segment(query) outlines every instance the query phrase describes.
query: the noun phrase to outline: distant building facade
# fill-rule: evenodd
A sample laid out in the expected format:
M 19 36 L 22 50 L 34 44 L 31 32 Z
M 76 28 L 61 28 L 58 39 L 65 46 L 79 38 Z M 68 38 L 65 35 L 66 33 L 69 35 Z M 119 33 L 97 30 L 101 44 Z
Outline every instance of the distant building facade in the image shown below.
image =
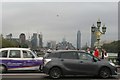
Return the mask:
M 7 35 L 6 34 L 6 39 L 12 39 L 12 33 L 11 33 Z
M 37 33 L 33 33 L 33 35 L 31 39 L 31 48 L 35 49 L 36 48 L 37 48 L 38 41 L 37 38 Z
M 19 37 L 20 43 L 21 44 L 27 43 L 26 42 L 26 37 L 24 33 L 21 33 Z
M 42 48 L 43 46 L 43 39 L 42 34 L 38 34 L 39 43 L 39 47 Z
M 64 38 L 63 41 L 57 44 L 56 47 L 57 50 L 65 50 L 70 49 L 71 50 L 75 50 L 75 47 L 71 44 L 73 43 L 67 42 Z
M 43 37 L 42 39 L 42 34 L 34 33 L 33 34 L 33 35 L 31 39 L 31 48 L 35 49 L 40 48 L 44 47 L 43 46 L 43 41 L 42 43 Z
M 47 42 L 47 48 L 52 50 L 56 50 L 56 41 L 51 41 Z
M 96 29 L 95 32 L 92 32 L 91 30 L 91 48 L 93 48 L 95 44 L 96 40 L 97 42 L 96 35 Z
M 80 50 L 81 48 L 81 32 L 79 30 L 77 33 L 77 49 Z
M 21 33 L 19 37 L 19 47 L 26 48 L 28 48 L 28 46 L 25 34 L 23 33 Z

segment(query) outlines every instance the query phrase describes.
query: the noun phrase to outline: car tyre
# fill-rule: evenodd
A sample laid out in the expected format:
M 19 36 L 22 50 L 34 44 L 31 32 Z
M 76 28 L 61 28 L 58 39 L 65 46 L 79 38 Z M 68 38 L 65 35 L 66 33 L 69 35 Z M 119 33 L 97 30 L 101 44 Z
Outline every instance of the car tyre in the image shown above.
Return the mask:
M 7 71 L 6 67 L 4 65 L 0 65 L 0 73 L 3 73 Z
M 54 67 L 49 71 L 49 76 L 54 79 L 57 79 L 61 77 L 62 73 L 60 68 Z
M 99 75 L 100 77 L 105 79 L 110 77 L 111 76 L 111 72 L 109 68 L 104 67 L 104 68 L 101 69 L 99 73 Z

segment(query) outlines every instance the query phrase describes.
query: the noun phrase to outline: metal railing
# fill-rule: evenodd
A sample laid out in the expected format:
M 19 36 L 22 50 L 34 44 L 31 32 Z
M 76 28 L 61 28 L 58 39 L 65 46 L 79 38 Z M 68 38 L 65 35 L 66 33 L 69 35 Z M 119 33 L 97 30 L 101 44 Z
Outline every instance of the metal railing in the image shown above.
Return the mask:
M 118 53 L 108 53 L 108 61 L 112 62 L 117 65 L 117 57 Z

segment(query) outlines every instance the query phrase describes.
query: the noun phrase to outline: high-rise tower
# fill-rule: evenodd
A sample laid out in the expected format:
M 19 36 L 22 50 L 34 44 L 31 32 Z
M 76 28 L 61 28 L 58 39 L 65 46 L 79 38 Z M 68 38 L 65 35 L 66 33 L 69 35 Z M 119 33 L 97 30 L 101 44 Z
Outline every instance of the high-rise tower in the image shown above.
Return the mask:
M 39 43 L 39 47 L 42 48 L 43 46 L 42 34 L 38 34 Z
M 32 48 L 36 49 L 38 46 L 38 42 L 37 33 L 33 33 L 33 35 L 31 39 Z
M 80 50 L 81 48 L 81 32 L 79 30 L 77 33 L 77 49 Z
M 26 41 L 26 37 L 24 33 L 21 33 L 19 37 L 21 45 L 22 43 L 23 45 Z
M 42 34 L 40 33 L 41 34 L 35 33 L 34 32 L 31 40 L 32 48 L 42 48 L 43 46 L 42 38 Z

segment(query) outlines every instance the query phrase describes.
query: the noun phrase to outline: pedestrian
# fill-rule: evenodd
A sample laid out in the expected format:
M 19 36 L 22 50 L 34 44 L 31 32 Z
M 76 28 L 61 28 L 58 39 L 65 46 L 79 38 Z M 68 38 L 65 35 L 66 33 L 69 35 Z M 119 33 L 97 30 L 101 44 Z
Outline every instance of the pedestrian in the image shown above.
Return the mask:
M 108 59 L 108 52 L 107 54 L 106 50 L 104 50 L 104 57 L 107 61 Z
M 87 53 L 90 53 L 90 48 L 88 46 L 87 51 Z
M 102 49 L 101 54 L 101 59 L 104 59 L 105 51 L 106 50 Z
M 90 50 L 90 54 L 92 54 L 93 56 L 94 50 Z
M 99 58 L 99 51 L 97 47 L 96 47 L 94 52 L 94 56 L 98 58 Z

